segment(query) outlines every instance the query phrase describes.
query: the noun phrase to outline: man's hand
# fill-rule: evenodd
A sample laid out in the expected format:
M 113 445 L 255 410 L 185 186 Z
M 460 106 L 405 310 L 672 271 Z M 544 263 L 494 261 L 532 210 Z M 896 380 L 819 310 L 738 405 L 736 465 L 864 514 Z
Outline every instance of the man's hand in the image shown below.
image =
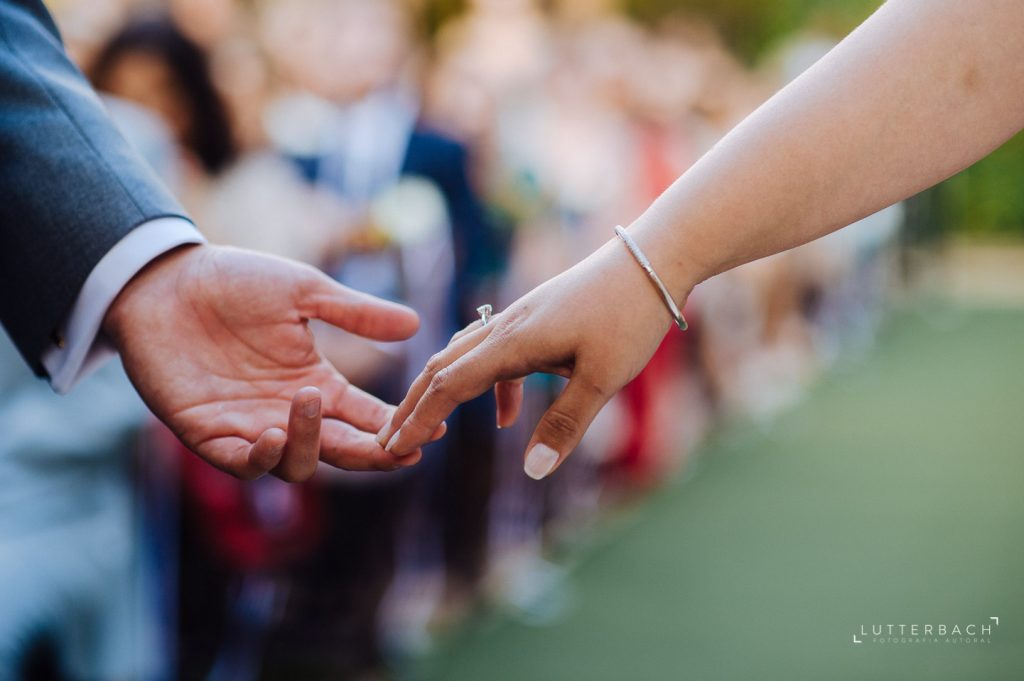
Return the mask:
M 152 262 L 125 287 L 107 313 L 103 329 L 119 349 L 127 373 L 147 405 L 183 443 L 213 465 L 241 478 L 255 478 L 269 471 L 288 481 L 306 480 L 314 473 L 318 460 L 350 470 L 391 470 L 417 462 L 419 452 L 400 458 L 385 452 L 372 437 L 391 416 L 393 408 L 351 385 L 318 352 L 306 321 L 315 318 L 375 340 L 402 340 L 415 333 L 419 322 L 413 310 L 345 288 L 312 267 L 252 252 L 204 245 L 177 249 Z

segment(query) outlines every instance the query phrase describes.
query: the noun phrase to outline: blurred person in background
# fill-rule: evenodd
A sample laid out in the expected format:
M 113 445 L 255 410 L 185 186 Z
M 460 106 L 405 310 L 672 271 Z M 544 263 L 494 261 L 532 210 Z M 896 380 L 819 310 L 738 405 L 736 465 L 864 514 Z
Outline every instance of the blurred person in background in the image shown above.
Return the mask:
M 214 175 L 222 171 L 233 161 L 237 151 L 223 103 L 212 82 L 205 53 L 168 20 L 163 18 L 132 20 L 112 36 L 99 50 L 91 70 L 92 83 L 100 90 L 125 100 L 134 102 L 160 116 L 172 132 L 182 151 L 183 160 L 196 172 Z
M 146 512 L 140 485 L 155 463 L 136 460 L 140 432 L 148 413 L 119 366 L 111 363 L 82 382 L 71 396 L 61 397 L 33 377 L 10 346 L 0 346 L 0 422 L 5 434 L 0 441 L 0 612 L 0 679 L 167 679 L 172 658 L 166 591 L 168 566 L 156 562 L 164 540 L 154 530 L 166 519 L 165 509 L 156 509 L 163 518 L 154 520 Z
M 480 289 L 493 275 L 501 258 L 469 174 L 469 154 L 461 144 L 422 124 L 419 82 L 422 64 L 411 17 L 401 2 L 282 2 L 267 6 L 259 23 L 273 63 L 290 88 L 269 104 L 266 119 L 270 143 L 299 170 L 312 188 L 331 194 L 344 209 L 334 226 L 336 243 L 326 255 L 325 266 L 339 281 L 355 282 L 381 296 L 404 302 L 420 312 L 421 331 L 396 353 L 339 333 L 327 339 L 329 356 L 341 366 L 350 367 L 364 387 L 385 398 L 399 395 L 415 366 L 472 315 Z M 383 653 L 421 649 L 426 643 L 425 630 L 447 590 L 473 581 L 481 568 L 485 526 L 481 520 L 488 495 L 493 431 L 478 415 L 490 412 L 485 404 L 471 405 L 449 423 L 450 442 L 429 450 L 423 468 L 400 478 L 331 476 L 328 497 L 329 535 L 320 553 L 309 561 L 291 600 L 281 641 L 268 655 L 270 667 L 285 670 L 300 662 L 305 668 L 354 673 L 379 664 Z
M 441 30 L 438 40 L 440 52 L 433 109 L 435 115 L 463 111 L 446 121 L 485 146 L 478 182 L 510 232 L 510 267 L 490 300 L 513 299 L 549 273 L 561 269 L 574 250 L 573 227 L 562 222 L 562 204 L 551 181 L 558 177 L 551 169 L 570 142 L 557 139 L 560 132 L 578 140 L 571 129 L 559 126 L 566 118 L 546 122 L 541 112 L 552 98 L 562 102 L 558 89 L 550 85 L 560 48 L 551 20 L 533 0 L 479 1 Z M 594 469 L 581 457 L 582 486 L 573 481 L 562 490 L 548 490 L 525 484 L 520 471 L 510 464 L 510 455 L 522 445 L 522 429 L 502 424 L 493 477 L 494 491 L 488 511 L 487 573 L 481 585 L 486 598 L 532 622 L 553 616 L 564 607 L 564 570 L 544 558 L 546 520 L 563 516 L 555 508 L 576 507 L 589 495 L 578 493 L 590 489 Z M 538 376 L 523 407 L 525 413 L 542 412 L 550 402 L 546 394 L 558 385 Z M 486 117 L 469 121 L 457 98 L 470 84 L 476 84 L 475 101 L 483 100 L 476 110 Z M 596 154 L 588 148 L 573 148 L 573 153 L 584 157 L 573 167 L 586 170 Z M 587 176 L 607 177 L 602 168 L 590 166 Z
M 894 204 L 847 228 L 787 252 L 738 267 L 706 282 L 694 296 L 699 308 L 716 311 L 707 320 L 703 355 L 712 391 L 723 417 L 746 416 L 766 427 L 781 413 L 797 404 L 817 375 L 840 355 L 840 343 L 862 350 L 869 345 L 876 328 L 888 282 L 889 262 L 885 255 L 902 220 L 902 204 Z M 780 51 L 782 85 L 789 83 L 824 56 L 836 43 L 802 39 Z M 717 112 L 711 120 L 725 120 L 730 127 L 751 105 L 740 85 L 744 77 L 734 68 L 730 77 L 722 78 L 722 87 L 706 108 Z M 716 59 L 719 73 L 730 61 L 724 53 Z
M 483 145 L 485 161 L 479 181 L 495 209 L 514 229 L 511 265 L 496 298 L 499 307 L 573 263 L 588 249 L 599 225 L 629 214 L 665 186 L 649 188 L 645 157 L 655 152 L 679 155 L 679 145 L 641 144 L 645 129 L 641 108 L 630 104 L 636 81 L 656 82 L 677 63 L 659 70 L 647 60 L 647 32 L 631 22 L 596 5 L 574 6 L 549 16 L 532 0 L 482 1 L 441 29 L 430 113 L 455 131 Z M 637 465 L 640 440 L 644 440 L 649 462 L 659 459 L 677 428 L 660 428 L 667 420 L 658 415 L 657 426 L 648 419 L 665 400 L 645 398 L 612 405 L 582 447 L 585 452 L 548 490 L 529 485 L 515 463 L 515 453 L 525 446 L 530 433 L 519 422 L 500 433 L 494 495 L 490 510 L 489 576 L 486 583 L 487 595 L 529 620 L 554 616 L 564 599 L 561 570 L 543 557 L 549 536 L 571 535 L 590 519 L 607 482 L 618 484 L 630 468 L 633 480 L 656 480 L 666 462 Z M 534 376 L 523 407 L 524 423 L 543 413 L 562 386 L 559 378 Z M 677 386 L 679 373 L 673 367 L 679 350 L 666 350 L 666 365 L 648 375 L 663 386 Z M 678 111 L 661 113 L 663 119 L 685 116 L 690 69 L 674 80 L 683 92 Z M 615 460 L 635 462 L 625 468 L 601 470 Z M 670 171 L 672 178 L 685 167 L 685 160 Z M 607 60 L 610 49 L 618 58 Z
M 168 0 L 166 4 L 169 17 L 178 28 L 194 43 L 208 53 L 235 39 L 248 28 L 247 24 L 251 17 L 246 10 L 245 3 L 240 0 Z
M 213 242 L 253 249 L 320 265 L 331 238 L 330 231 L 340 209 L 328 196 L 307 187 L 293 167 L 265 149 L 239 146 L 239 137 L 225 101 L 215 85 L 208 55 L 168 18 L 157 16 L 131 20 L 100 48 L 91 71 L 92 82 L 99 90 L 139 105 L 157 114 L 174 133 L 183 172 L 176 188 L 185 205 L 203 227 L 204 234 Z
M 645 79 L 663 85 L 647 55 L 648 33 L 635 24 L 598 6 L 576 7 L 551 19 L 542 13 L 538 2 L 474 2 L 473 9 L 444 28 L 440 36 L 442 77 L 435 108 L 455 112 L 459 107 L 440 98 L 468 93 L 490 119 L 473 121 L 479 127 L 460 125 L 487 144 L 489 176 L 482 180 L 491 200 L 515 227 L 512 262 L 497 299 L 499 307 L 573 263 L 590 248 L 600 225 L 627 215 L 652 198 L 670 180 L 648 177 L 648 156 L 671 153 L 670 169 L 660 174 L 675 177 L 689 160 L 678 161 L 679 145 L 662 145 L 659 139 L 644 145 L 643 107 L 632 105 L 636 82 Z M 664 365 L 648 374 L 649 384 L 634 386 L 637 399 L 614 402 L 582 446 L 580 458 L 546 489 L 527 484 L 514 458 L 530 437 L 520 422 L 500 433 L 495 496 L 491 508 L 490 574 L 487 583 L 488 595 L 530 621 L 552 617 L 565 602 L 561 570 L 544 558 L 546 538 L 575 534 L 589 520 L 608 483 L 654 481 L 672 466 L 661 459 L 674 432 L 680 420 L 655 414 L 664 400 L 648 396 L 655 383 L 661 389 L 678 386 L 679 348 L 667 348 Z M 561 387 L 561 378 L 538 376 L 529 379 L 523 423 L 544 412 Z M 685 115 L 685 91 L 692 88 L 685 71 L 678 81 L 684 94 L 678 111 L 661 113 L 663 120 Z M 608 462 L 629 462 L 620 468 Z

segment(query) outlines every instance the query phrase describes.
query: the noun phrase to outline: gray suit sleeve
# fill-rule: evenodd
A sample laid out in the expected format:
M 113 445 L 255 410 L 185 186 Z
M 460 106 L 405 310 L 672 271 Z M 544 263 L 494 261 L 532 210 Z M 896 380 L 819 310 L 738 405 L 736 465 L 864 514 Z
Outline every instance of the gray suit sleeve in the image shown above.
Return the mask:
M 40 377 L 46 375 L 40 359 L 45 348 L 54 342 L 57 330 L 70 311 L 85 280 L 101 258 L 129 231 L 148 220 L 170 216 L 186 217 L 181 207 L 114 127 L 95 93 L 66 55 L 56 28 L 41 2 L 0 0 L 0 320 L 22 355 Z

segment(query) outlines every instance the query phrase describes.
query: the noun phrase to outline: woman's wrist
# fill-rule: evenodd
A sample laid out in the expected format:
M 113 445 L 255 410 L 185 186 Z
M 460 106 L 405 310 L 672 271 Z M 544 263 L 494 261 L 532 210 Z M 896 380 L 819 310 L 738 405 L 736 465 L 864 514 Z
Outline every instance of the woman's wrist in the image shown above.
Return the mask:
M 670 224 L 650 218 L 646 214 L 628 227 L 629 234 L 647 257 L 654 271 L 664 284 L 675 302 L 681 309 L 695 286 L 711 275 L 695 256 L 682 241 Z

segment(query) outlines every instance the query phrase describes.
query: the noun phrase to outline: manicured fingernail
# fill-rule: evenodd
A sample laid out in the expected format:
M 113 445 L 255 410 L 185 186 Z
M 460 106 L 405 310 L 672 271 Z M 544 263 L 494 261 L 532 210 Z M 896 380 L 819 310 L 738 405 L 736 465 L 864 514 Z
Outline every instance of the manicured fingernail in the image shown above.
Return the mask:
M 399 428 L 388 442 L 384 449 L 390 453 L 392 449 L 395 445 L 399 439 L 401 434 L 401 428 Z
M 529 452 L 526 458 L 524 468 L 525 473 L 530 477 L 536 480 L 542 479 L 550 473 L 558 462 L 559 455 L 556 451 L 546 445 L 537 443 Z
M 312 419 L 318 417 L 321 412 L 321 402 L 320 398 L 309 400 L 309 401 L 302 406 L 302 415 L 306 418 Z
M 386 434 L 389 429 L 391 425 L 389 420 L 380 430 L 376 436 L 376 440 L 379 446 L 384 447 Z

